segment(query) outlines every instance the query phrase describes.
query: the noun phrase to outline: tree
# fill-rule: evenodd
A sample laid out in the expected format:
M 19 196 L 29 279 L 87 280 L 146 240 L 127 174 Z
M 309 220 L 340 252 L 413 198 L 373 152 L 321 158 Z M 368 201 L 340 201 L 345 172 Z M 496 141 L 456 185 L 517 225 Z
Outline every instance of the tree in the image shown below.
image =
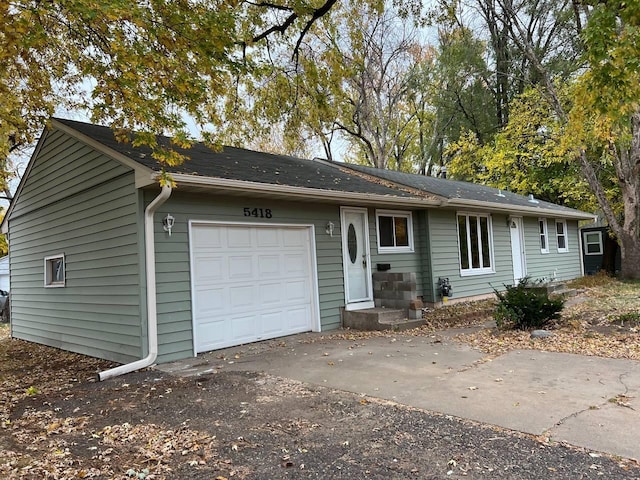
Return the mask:
M 124 2 L 120 0 L 91 0 L 36 2 L 25 0 L 11 0 L 0 3 L 0 159 L 3 163 L 12 150 L 33 140 L 49 117 L 60 107 L 70 110 L 87 109 L 94 121 L 108 124 L 118 129 L 122 140 L 127 139 L 126 131 L 139 131 L 133 142 L 150 144 L 158 161 L 171 164 L 185 160 L 170 149 L 165 149 L 155 143 L 155 134 L 170 134 L 177 145 L 188 144 L 185 114 L 203 128 L 211 126 L 214 133 L 222 125 L 228 109 L 233 109 L 238 79 L 250 73 L 259 78 L 267 73 L 263 53 L 274 36 L 290 36 L 295 39 L 290 56 L 297 58 L 301 41 L 317 21 L 329 12 L 337 0 L 286 0 L 277 2 L 213 0 L 194 2 L 183 0 L 152 0 L 148 2 Z M 0 164 L 0 171 L 7 171 L 6 164 Z
M 640 108 L 638 101 L 640 93 L 640 6 L 635 2 L 594 2 L 582 35 L 586 67 L 579 77 L 570 110 L 563 104 L 553 77 L 540 60 L 521 20 L 517 15 L 511 0 L 499 0 L 507 17 L 511 37 L 539 74 L 540 82 L 558 120 L 567 130 L 566 138 L 570 139 L 571 156 L 580 167 L 582 175 L 595 197 L 611 229 L 617 238 L 621 248 L 623 278 L 640 279 Z M 607 191 L 609 165 L 613 168 L 621 200 L 620 205 L 613 201 Z M 578 29 L 583 23 L 577 22 Z
M 254 100 L 243 107 L 254 113 L 245 116 L 239 123 L 250 123 L 250 129 L 259 134 L 268 134 L 267 129 L 256 128 L 255 118 L 268 119 L 267 124 L 282 123 L 286 135 L 292 139 L 317 140 L 323 145 L 326 157 L 333 158 L 331 143 L 338 137 L 350 145 L 352 160 L 380 168 L 412 168 L 405 161 L 405 152 L 411 143 L 407 134 L 413 121 L 413 113 L 405 107 L 411 72 L 416 60 L 416 54 L 421 48 L 415 27 L 392 9 L 384 10 L 366 3 L 345 2 L 320 21 L 298 47 L 301 54 L 288 65 L 282 57 L 290 48 L 272 51 L 272 56 L 280 54 L 273 62 L 281 66 L 257 89 L 250 89 Z
M 598 205 L 582 175 L 579 166 L 572 160 L 569 143 L 564 126 L 557 118 L 551 105 L 540 87 L 531 87 L 510 103 L 510 120 L 490 143 L 481 145 L 470 131 L 447 149 L 449 171 L 454 177 L 484 184 L 524 195 L 532 194 L 539 199 L 592 212 Z M 612 181 L 607 184 L 608 196 L 613 199 L 620 192 Z M 565 105 L 569 102 L 570 89 L 566 87 L 559 90 Z

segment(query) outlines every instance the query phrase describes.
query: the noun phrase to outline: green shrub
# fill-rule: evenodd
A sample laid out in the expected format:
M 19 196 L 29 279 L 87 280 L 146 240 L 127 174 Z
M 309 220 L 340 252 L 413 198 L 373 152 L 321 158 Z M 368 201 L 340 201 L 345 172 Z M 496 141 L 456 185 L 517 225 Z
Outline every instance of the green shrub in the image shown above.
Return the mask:
M 546 327 L 552 320 L 559 318 L 564 305 L 564 298 L 550 298 L 546 288 L 538 282 L 531 283 L 529 278 L 525 277 L 515 286 L 509 286 L 505 285 L 506 291 L 500 292 L 494 289 L 498 301 L 493 315 L 498 327 L 506 329 L 517 329 L 524 330 Z

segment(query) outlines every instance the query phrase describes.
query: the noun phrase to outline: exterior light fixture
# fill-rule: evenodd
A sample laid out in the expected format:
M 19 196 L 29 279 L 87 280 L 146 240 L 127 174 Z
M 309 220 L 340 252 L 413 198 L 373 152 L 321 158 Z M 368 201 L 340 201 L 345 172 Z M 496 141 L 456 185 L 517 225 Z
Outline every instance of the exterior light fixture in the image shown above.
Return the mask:
M 335 226 L 333 222 L 328 222 L 325 229 L 326 233 L 332 237 L 333 237 L 333 234 Z
M 175 219 L 171 214 L 167 214 L 165 218 L 162 220 L 163 228 L 167 233 L 168 231 L 168 235 L 171 236 L 172 230 L 174 223 Z

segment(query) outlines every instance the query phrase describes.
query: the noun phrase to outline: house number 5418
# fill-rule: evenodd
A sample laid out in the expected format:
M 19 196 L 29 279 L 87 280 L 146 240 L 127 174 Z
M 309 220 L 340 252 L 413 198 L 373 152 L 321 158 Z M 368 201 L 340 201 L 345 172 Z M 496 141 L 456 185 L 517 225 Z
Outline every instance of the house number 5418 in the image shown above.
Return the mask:
M 251 216 L 258 218 L 272 218 L 272 213 L 271 209 L 251 208 L 246 207 L 242 210 L 245 217 Z

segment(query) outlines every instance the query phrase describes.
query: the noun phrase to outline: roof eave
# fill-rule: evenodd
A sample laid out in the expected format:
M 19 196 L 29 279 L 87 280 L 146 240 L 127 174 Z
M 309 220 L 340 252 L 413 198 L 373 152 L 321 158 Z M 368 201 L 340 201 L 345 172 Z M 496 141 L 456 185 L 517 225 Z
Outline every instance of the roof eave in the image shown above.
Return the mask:
M 530 207 L 496 203 L 490 202 L 452 198 L 447 201 L 447 205 L 453 207 L 470 207 L 483 208 L 494 211 L 499 210 L 503 212 L 541 217 L 562 218 L 580 220 L 593 220 L 596 215 L 576 210 L 572 211 L 560 210 L 538 207 Z
M 206 188 L 232 190 L 239 190 L 249 193 L 261 193 L 278 194 L 284 197 L 323 200 L 359 201 L 363 204 L 388 204 L 418 207 L 435 206 L 441 206 L 441 201 L 414 197 L 403 197 L 368 193 L 350 192 L 275 184 L 271 184 L 239 180 L 199 176 L 186 174 L 172 173 L 171 175 L 178 185 Z

